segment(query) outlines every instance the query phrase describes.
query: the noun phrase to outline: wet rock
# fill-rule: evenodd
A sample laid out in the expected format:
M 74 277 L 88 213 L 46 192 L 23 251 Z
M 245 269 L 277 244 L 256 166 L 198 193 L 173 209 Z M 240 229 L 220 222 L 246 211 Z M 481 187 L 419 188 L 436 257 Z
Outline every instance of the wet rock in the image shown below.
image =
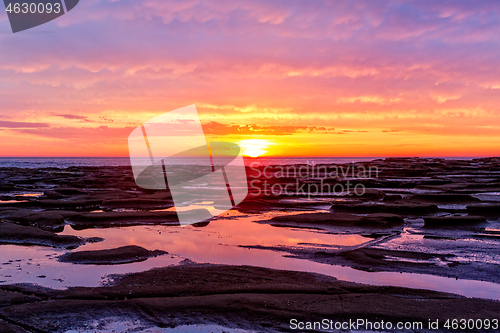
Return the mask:
M 463 216 L 459 216 L 452 215 L 448 216 L 428 217 L 424 217 L 425 227 L 430 227 L 434 228 L 444 226 L 450 226 L 459 227 L 465 225 L 473 225 L 486 222 L 486 218 L 482 216 L 469 216 L 471 215 Z
M 26 333 L 29 332 L 25 330 L 17 325 L 11 324 L 5 321 L 0 319 L 0 332 L 5 333 Z
M 500 203 L 485 203 L 481 204 L 475 204 L 469 205 L 467 206 L 467 210 L 469 214 L 474 214 L 488 216 L 500 216 Z
M 316 200 L 318 201 L 300 201 L 300 199 L 292 199 L 288 197 L 282 199 L 247 199 L 240 203 L 235 208 L 242 212 L 250 212 L 248 213 L 257 212 L 255 213 L 273 210 L 288 210 L 300 208 L 305 209 L 303 208 L 316 209 L 319 207 L 329 207 L 330 203 L 326 201 Z
M 14 191 L 18 188 L 16 188 L 15 185 L 10 185 L 2 184 L 4 185 L 0 185 L 0 191 L 7 191 L 5 192 Z
M 400 201 L 404 198 L 401 195 L 397 194 L 395 195 L 386 195 L 383 199 L 384 202 L 393 202 Z
M 205 222 L 200 222 L 191 224 L 192 227 L 198 228 L 202 228 L 207 227 L 210 223 L 210 221 L 203 221 Z
M 173 200 L 164 200 L 142 199 L 118 199 L 116 200 L 111 200 L 103 201 L 100 207 L 103 209 L 114 209 L 123 208 L 143 210 L 158 209 L 162 209 L 169 208 L 174 206 Z
M 409 202 L 400 202 L 380 204 L 376 203 L 365 203 L 361 204 L 343 203 L 335 202 L 331 209 L 331 210 L 335 212 L 364 213 L 390 213 L 404 215 L 424 215 L 438 212 L 438 207 L 433 204 L 425 204 Z
M 78 198 L 58 200 L 54 199 L 47 199 L 41 198 L 38 200 L 29 201 L 25 202 L 21 202 L 15 205 L 15 207 L 19 207 L 35 209 L 43 209 L 48 210 L 52 209 L 79 210 L 98 208 L 103 200 L 95 200 Z
M 369 188 L 365 189 L 364 194 L 359 196 L 355 192 L 351 192 L 352 195 L 361 198 L 359 199 L 375 200 L 379 200 L 384 199 L 385 195 L 386 196 L 384 192 L 376 189 L 367 189 Z
M 243 201 L 234 208 L 238 209 L 239 211 L 246 212 L 258 212 L 270 210 L 275 209 L 277 208 L 276 201 L 265 200 L 261 199 L 248 199 Z
M 445 255 L 437 254 L 406 251 L 389 250 L 372 248 L 361 248 L 356 250 L 342 252 L 341 256 L 359 265 L 358 268 L 369 268 L 398 265 L 417 266 L 426 266 L 430 263 L 406 261 L 405 259 L 427 261 L 437 258 L 443 261 L 445 261 L 454 256 L 452 255 Z M 403 259 L 403 261 L 386 260 L 391 257 L 396 258 Z
M 54 188 L 53 191 L 62 195 L 69 196 L 73 195 L 86 194 L 86 192 L 82 190 L 77 188 L 67 187 L 60 187 L 58 188 Z
M 71 252 L 58 257 L 58 260 L 62 262 L 68 262 L 80 264 L 109 265 L 122 264 L 143 261 L 149 258 L 161 255 L 168 254 L 168 252 L 159 250 L 151 251 L 148 250 L 139 246 L 132 245 L 130 246 L 125 246 L 113 249 L 104 250 L 88 251 Z
M 103 227 L 101 228 L 124 226 L 155 224 L 160 224 L 179 225 L 179 220 L 175 211 L 161 211 L 157 212 L 151 211 L 126 211 L 124 212 L 100 212 L 75 215 L 68 218 L 68 220 L 74 229 L 78 230 L 97 227 Z M 211 218 L 212 216 L 208 210 L 204 209 L 194 209 L 184 214 L 192 215 L 194 221 L 203 221 Z
M 304 223 L 318 225 L 354 226 L 375 227 L 390 227 L 400 225 L 404 223 L 404 219 L 399 215 L 384 213 L 380 213 L 370 214 L 366 216 L 359 216 L 351 214 L 331 213 L 307 213 L 294 215 L 278 216 L 271 219 L 269 223 L 294 222 L 299 224 Z
M 247 266 L 201 265 L 186 264 L 117 277 L 117 284 L 94 288 L 70 288 L 66 290 L 36 290 L 45 297 L 51 297 L 50 301 L 16 305 L 0 309 L 1 317 L 46 332 L 65 332 L 70 330 L 81 331 L 88 330 L 89 323 L 102 322 L 121 315 L 128 321 L 148 322 L 153 321 L 162 325 L 178 326 L 187 323 L 202 324 L 217 322 L 258 332 L 271 331 L 268 325 L 277 325 L 272 331 L 282 331 L 280 323 L 287 322 L 292 318 L 308 318 L 312 321 L 320 321 L 324 318 L 359 318 L 361 313 L 366 320 L 393 322 L 409 320 L 408 313 L 411 313 L 411 320 L 427 323 L 429 319 L 445 322 L 447 318 L 466 318 L 472 314 L 473 318 L 496 318 L 500 310 L 500 302 L 482 299 L 468 298 L 446 293 L 396 287 L 364 285 L 335 280 L 331 277 L 302 272 L 280 271 Z M 32 290 L 34 286 L 10 286 L 26 293 Z
M 375 226 L 390 227 L 402 225 L 404 224 L 404 218 L 399 215 L 387 213 L 376 213 L 372 214 L 368 214 L 367 216 L 363 216 L 360 221 L 357 225 L 360 226 Z
M 466 194 L 442 193 L 434 193 L 430 194 L 413 194 L 408 200 L 421 202 L 442 203 L 478 203 L 482 201 L 479 199 Z
M 60 230 L 65 224 L 64 217 L 60 213 L 51 211 L 38 211 L 16 210 L 10 210 L 6 211 L 0 211 L 0 217 L 23 225 L 27 225 L 37 227 L 45 230 L 49 230 L 53 231 Z
M 29 226 L 23 226 L 5 222 L 0 224 L 0 243 L 13 244 L 36 245 L 50 246 L 55 247 L 73 248 L 84 244 L 86 242 L 79 237 L 67 235 L 58 235 L 52 232 Z
M 44 196 L 43 194 L 42 198 L 51 199 L 60 199 L 65 197 L 63 195 L 52 190 L 47 190 L 45 191 L 44 192 Z
M 38 297 L 31 295 L 26 295 L 21 293 L 8 291 L 0 290 L 0 307 L 3 307 L 18 304 L 28 303 L 40 301 L 43 300 Z M 4 332 L 1 329 L 0 332 Z
M 144 223 L 163 222 L 177 222 L 177 215 L 174 211 L 159 212 L 137 211 L 125 211 L 123 212 L 100 212 L 80 214 L 68 218 L 68 221 L 76 223 L 89 223 L 93 224 L 106 223 L 115 223 L 119 224 L 122 223 L 126 224 L 130 222 Z

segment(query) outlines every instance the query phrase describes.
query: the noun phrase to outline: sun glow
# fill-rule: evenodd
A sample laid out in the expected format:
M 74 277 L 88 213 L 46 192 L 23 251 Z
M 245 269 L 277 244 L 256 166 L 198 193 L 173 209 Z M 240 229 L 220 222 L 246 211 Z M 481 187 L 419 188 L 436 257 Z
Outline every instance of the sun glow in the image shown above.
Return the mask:
M 243 152 L 243 155 L 255 158 L 256 157 L 266 154 L 268 152 L 267 148 L 269 148 L 273 144 L 269 141 L 261 139 L 250 139 L 246 140 L 242 140 L 238 142 L 238 144 L 241 148 Z

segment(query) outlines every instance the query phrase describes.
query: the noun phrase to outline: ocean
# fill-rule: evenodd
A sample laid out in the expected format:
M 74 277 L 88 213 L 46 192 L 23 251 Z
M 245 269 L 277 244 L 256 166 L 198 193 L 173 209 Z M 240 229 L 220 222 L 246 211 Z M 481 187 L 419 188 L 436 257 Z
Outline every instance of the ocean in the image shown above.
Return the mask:
M 80 167 L 93 167 L 130 166 L 130 159 L 127 157 L 0 157 L 0 168 L 27 168 L 31 169 L 46 168 L 58 168 L 62 169 L 75 166 Z M 335 164 L 359 162 L 372 161 L 376 157 L 314 157 L 280 158 L 263 157 L 259 158 L 244 158 L 246 166 L 252 165 L 256 166 L 261 165 L 282 165 L 305 164 L 315 165 L 320 164 Z M 197 164 L 194 158 L 191 163 Z M 145 163 L 149 160 L 145 158 Z

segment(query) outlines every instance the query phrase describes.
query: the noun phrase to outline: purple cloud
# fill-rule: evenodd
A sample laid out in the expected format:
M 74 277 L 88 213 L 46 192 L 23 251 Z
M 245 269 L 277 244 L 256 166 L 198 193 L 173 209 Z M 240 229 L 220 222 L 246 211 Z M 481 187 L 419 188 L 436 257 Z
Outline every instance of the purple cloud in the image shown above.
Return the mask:
M 4 128 L 19 129 L 23 128 L 27 129 L 34 128 L 46 128 L 50 127 L 49 124 L 45 123 L 33 123 L 27 122 L 7 121 L 0 121 L 0 128 Z

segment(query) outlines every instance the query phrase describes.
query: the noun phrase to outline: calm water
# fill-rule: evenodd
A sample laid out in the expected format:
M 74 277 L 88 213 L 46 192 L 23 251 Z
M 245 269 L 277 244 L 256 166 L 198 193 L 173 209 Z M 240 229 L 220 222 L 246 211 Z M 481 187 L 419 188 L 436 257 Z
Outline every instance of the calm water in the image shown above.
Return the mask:
M 67 158 L 12 158 L 0 157 L 0 167 L 34 168 L 66 168 L 74 166 L 84 167 L 88 166 L 92 167 L 113 166 L 130 166 L 130 158 L 73 158 L 75 157 Z
M 61 157 L 55 158 L 20 158 L 0 157 L 0 168 L 5 167 L 30 168 L 66 168 L 74 166 L 83 167 L 125 166 L 130 166 L 130 159 L 127 157 L 104 157 L 100 158 L 72 157 L 65 158 Z M 280 165 L 303 164 L 320 164 L 343 163 L 348 163 L 370 161 L 376 158 L 371 157 L 355 157 L 329 158 L 306 157 L 302 158 L 245 158 L 245 164 L 250 166 L 253 162 L 257 165 Z M 192 164 L 197 164 L 196 159 L 192 159 Z M 143 162 L 149 162 L 149 158 L 145 158 Z M 183 163 L 187 160 L 183 158 Z
M 292 270 L 318 273 L 335 277 L 341 280 L 374 285 L 387 285 L 450 292 L 466 296 L 500 300 L 500 284 L 481 281 L 463 280 L 425 274 L 359 271 L 352 268 L 318 263 L 313 261 L 291 258 L 280 252 L 240 247 L 237 245 L 259 245 L 270 246 L 279 245 L 296 246 L 303 243 L 314 244 L 318 247 L 341 248 L 358 245 L 371 240 L 361 236 L 350 234 L 334 235 L 321 231 L 272 227 L 268 224 L 255 223 L 259 220 L 271 218 L 275 213 L 253 215 L 249 216 L 230 211 L 231 219 L 222 216 L 215 219 L 205 228 L 198 228 L 191 226 L 137 226 L 122 228 L 74 230 L 68 225 L 61 234 L 85 237 L 104 237 L 104 242 L 86 244 L 77 250 L 94 250 L 114 248 L 126 245 L 138 245 L 151 250 L 158 249 L 169 251 L 168 255 L 160 256 L 141 262 L 119 265 L 80 265 L 60 262 L 56 259 L 68 250 L 34 246 L 2 245 L 0 253 L 0 284 L 25 283 L 33 283 L 52 288 L 62 289 L 72 286 L 96 286 L 109 281 L 108 275 L 143 271 L 153 268 L 177 264 L 186 258 L 196 262 L 235 265 L 248 265 L 287 270 Z

